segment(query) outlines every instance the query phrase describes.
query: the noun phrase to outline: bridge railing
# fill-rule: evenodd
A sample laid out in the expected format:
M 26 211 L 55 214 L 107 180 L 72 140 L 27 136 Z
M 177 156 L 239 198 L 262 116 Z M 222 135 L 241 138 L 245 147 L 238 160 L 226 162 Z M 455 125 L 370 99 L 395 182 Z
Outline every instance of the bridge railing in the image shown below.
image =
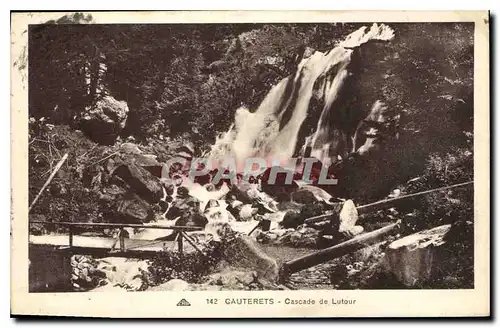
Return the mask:
M 199 252 L 203 253 L 189 236 L 184 232 L 189 231 L 198 231 L 203 230 L 203 227 L 195 226 L 171 226 L 149 225 L 135 224 L 113 223 L 102 223 L 56 222 L 38 221 L 29 221 L 29 224 L 56 225 L 64 226 L 68 227 L 69 233 L 69 247 L 72 249 L 73 245 L 74 227 L 78 226 L 85 227 L 115 228 L 119 229 L 118 237 L 120 244 L 120 252 L 126 252 L 125 241 L 125 233 L 124 228 L 156 229 L 172 230 L 178 232 L 177 237 L 178 249 L 181 254 L 183 253 L 183 239 L 185 239 Z

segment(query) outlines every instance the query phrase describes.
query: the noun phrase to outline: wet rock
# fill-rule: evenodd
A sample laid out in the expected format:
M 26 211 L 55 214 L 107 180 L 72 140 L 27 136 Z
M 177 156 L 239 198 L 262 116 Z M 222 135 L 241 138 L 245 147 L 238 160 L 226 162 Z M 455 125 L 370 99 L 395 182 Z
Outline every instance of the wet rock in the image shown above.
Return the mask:
M 135 193 L 145 200 L 151 203 L 155 203 L 159 202 L 163 195 L 162 186 L 159 179 L 143 168 L 138 165 L 130 163 L 132 164 L 122 164 L 113 171 L 113 175 L 117 176 L 123 180 Z
M 228 210 L 234 217 L 236 221 L 248 221 L 252 219 L 258 213 L 259 209 L 255 207 L 252 206 L 252 204 L 244 204 L 243 202 L 236 200 L 235 200 L 229 203 Z
M 257 184 L 242 181 L 241 182 L 233 186 L 228 194 L 229 197 L 233 197 L 238 200 L 246 204 L 253 204 L 259 210 L 259 214 L 263 214 L 267 212 L 273 212 L 277 211 L 277 207 L 278 203 L 271 197 L 264 192 L 260 191 Z
M 173 219 L 180 216 L 192 215 L 196 213 L 200 213 L 200 201 L 196 197 L 189 195 L 189 191 L 183 187 L 179 187 L 177 190 L 177 194 L 176 198 L 172 201 L 171 206 L 166 214 L 167 217 Z
M 245 204 L 241 206 L 239 210 L 238 217 L 236 217 L 237 220 L 242 221 L 246 221 L 250 220 L 257 214 L 258 210 L 257 208 L 251 207 L 253 206 L 249 204 Z
M 99 143 L 108 145 L 113 144 L 116 139 L 125 126 L 128 115 L 129 109 L 126 102 L 117 100 L 110 96 L 106 96 L 97 102 L 94 107 L 86 109 L 81 118 L 80 122 L 81 130 L 93 140 Z
M 228 222 L 235 220 L 235 218 L 232 213 L 228 211 L 227 206 L 222 206 L 226 202 L 214 200 L 210 200 L 205 207 L 204 214 L 207 219 L 211 221 L 215 221 Z

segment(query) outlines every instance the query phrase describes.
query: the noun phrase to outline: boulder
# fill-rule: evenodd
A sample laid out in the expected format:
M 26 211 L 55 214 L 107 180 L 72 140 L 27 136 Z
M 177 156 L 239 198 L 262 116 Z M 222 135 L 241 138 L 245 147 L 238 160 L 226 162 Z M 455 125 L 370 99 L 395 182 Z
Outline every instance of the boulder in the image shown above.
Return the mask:
M 148 154 L 137 154 L 139 155 L 134 155 L 133 162 L 137 165 L 141 166 L 154 176 L 159 179 L 162 177 L 163 164 L 162 166 L 162 164 L 158 162 L 157 157 L 156 155 Z
M 434 274 L 442 271 L 446 271 L 446 268 L 441 266 L 447 262 L 439 260 L 439 250 L 446 242 L 444 238 L 452 226 L 447 224 L 413 234 L 397 240 L 391 243 L 387 248 L 383 263 L 387 271 L 391 272 L 398 281 L 407 287 L 412 287 L 427 282 Z
M 296 191 L 294 191 L 291 195 L 291 200 L 298 203 L 303 204 L 311 204 L 317 201 L 316 197 L 315 196 L 312 191 L 304 189 L 300 189 Z
M 279 268 L 277 262 L 263 251 L 251 237 L 244 235 L 237 235 L 234 239 L 230 241 L 223 251 L 222 257 L 223 261 L 222 267 L 228 269 L 246 271 L 256 271 L 256 277 L 260 280 L 265 280 L 269 282 L 273 282 L 277 280 Z
M 227 222 L 235 220 L 235 218 L 232 213 L 228 210 L 226 206 L 221 205 L 226 203 L 222 201 L 212 200 L 210 200 L 205 208 L 204 213 L 205 217 L 210 221 L 214 221 Z
M 227 209 L 234 217 L 237 221 L 248 221 L 252 219 L 258 212 L 258 208 L 253 207 L 252 204 L 244 204 L 240 201 L 236 200 L 232 200 L 227 208 Z
M 258 210 L 257 208 L 252 207 L 252 205 L 250 204 L 243 204 L 239 209 L 238 215 L 236 218 L 236 220 L 241 221 L 248 221 L 250 220 L 257 214 Z
M 347 236 L 348 237 L 352 237 L 360 233 L 364 230 L 362 226 L 356 225 L 358 218 L 358 213 L 355 205 L 352 200 L 347 200 L 343 205 L 339 215 L 339 232 Z
M 127 194 L 127 190 L 123 187 L 119 186 L 115 184 L 112 184 L 108 186 L 103 188 L 99 194 L 99 199 L 102 203 L 103 205 L 105 204 L 109 204 L 115 201 L 116 201 L 121 197 L 125 196 Z
M 319 187 L 312 185 L 304 184 L 300 184 L 298 188 L 297 192 L 302 192 L 303 194 L 312 195 L 316 201 L 320 201 L 328 203 L 333 199 L 332 195 L 331 195 L 323 189 Z
M 142 223 L 151 221 L 154 217 L 153 211 L 150 205 L 145 201 L 136 195 L 129 193 L 122 197 L 118 202 L 116 210 L 117 217 L 114 219 L 118 222 L 133 223 Z
M 151 203 L 155 203 L 159 202 L 163 195 L 163 190 L 159 179 L 140 166 L 132 163 L 119 165 L 113 172 L 113 175 L 117 176 L 123 180 L 135 193 L 145 200 Z
M 181 187 L 177 188 L 177 193 L 176 197 L 172 202 L 170 207 L 166 214 L 167 217 L 173 219 L 179 216 L 190 215 L 197 213 L 200 213 L 201 208 L 200 207 L 200 202 L 197 198 L 185 193 L 185 188 Z
M 288 228 L 292 228 L 294 229 L 303 224 L 305 219 L 304 217 L 300 215 L 300 212 L 292 210 L 288 211 L 287 211 L 283 219 L 280 224 L 282 227 L 288 229 Z
M 112 145 L 125 126 L 129 111 L 128 104 L 124 101 L 119 101 L 110 96 L 105 96 L 92 107 L 85 110 L 81 117 L 80 124 L 82 131 L 94 141 L 103 144 Z
M 134 160 L 135 164 L 136 164 L 143 167 L 152 167 L 152 166 L 156 167 L 160 167 L 160 174 L 161 172 L 162 165 L 158 162 L 157 157 L 156 155 L 148 154 L 140 154 L 134 156 Z
M 177 220 L 175 225 L 178 226 L 185 226 L 200 227 L 204 227 L 206 226 L 208 222 L 207 218 L 203 215 L 198 213 L 194 213 L 192 214 L 184 214 Z
M 133 154 L 135 155 L 142 154 L 142 152 L 136 144 L 128 142 L 127 142 L 120 145 L 120 152 L 124 154 Z

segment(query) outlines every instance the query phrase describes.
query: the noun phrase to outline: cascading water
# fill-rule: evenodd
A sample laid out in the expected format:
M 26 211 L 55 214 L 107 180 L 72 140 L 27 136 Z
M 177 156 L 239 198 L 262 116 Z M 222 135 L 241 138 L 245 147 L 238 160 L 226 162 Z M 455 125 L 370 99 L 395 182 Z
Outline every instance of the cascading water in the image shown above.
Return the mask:
M 363 27 L 352 33 L 344 40 L 338 43 L 336 47 L 325 53 L 317 51 L 309 57 L 301 60 L 296 69 L 295 73 L 283 79 L 271 89 L 255 112 L 251 112 L 245 107 L 240 108 L 236 111 L 235 122 L 228 131 L 221 135 L 213 146 L 208 156 L 210 160 L 220 162 L 227 158 L 234 159 L 239 170 L 243 167 L 246 159 L 250 157 L 257 157 L 280 161 L 285 166 L 288 160 L 293 157 L 298 141 L 299 130 L 307 115 L 311 98 L 315 97 L 322 100 L 324 105 L 321 115 L 318 119 L 316 131 L 309 140 L 311 155 L 326 163 L 330 163 L 336 159 L 335 147 L 339 140 L 326 119 L 329 113 L 335 106 L 335 101 L 348 74 L 347 68 L 354 48 L 371 40 L 391 40 L 394 36 L 393 29 L 383 24 L 373 24 L 367 32 L 367 27 Z

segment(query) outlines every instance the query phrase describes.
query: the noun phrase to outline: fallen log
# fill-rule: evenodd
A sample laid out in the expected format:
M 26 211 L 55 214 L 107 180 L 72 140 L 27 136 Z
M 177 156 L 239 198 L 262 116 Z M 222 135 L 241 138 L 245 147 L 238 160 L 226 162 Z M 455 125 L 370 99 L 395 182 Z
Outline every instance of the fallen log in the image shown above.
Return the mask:
M 376 202 L 358 206 L 356 207 L 358 214 L 363 214 L 369 211 L 378 210 L 388 206 L 392 206 L 396 203 L 403 200 L 420 196 L 439 191 L 443 191 L 449 189 L 460 187 L 473 184 L 475 181 L 471 181 L 467 182 L 429 190 L 394 198 L 381 200 Z M 329 211 L 324 214 L 316 216 L 309 218 L 304 221 L 305 224 L 311 224 L 315 223 L 320 222 L 331 217 L 336 212 L 332 211 Z
M 60 160 L 49 177 L 44 184 L 29 207 L 28 212 L 29 212 L 36 203 L 41 195 L 46 188 L 51 182 L 54 177 L 68 157 L 68 153 L 66 153 Z
M 349 240 L 331 247 L 319 251 L 287 262 L 283 264 L 280 270 L 280 282 L 283 283 L 286 279 L 291 274 L 305 269 L 331 260 L 353 252 L 366 247 L 379 241 L 383 237 L 394 230 L 395 228 L 399 227 L 400 221 L 395 222 L 397 223 L 390 224 L 382 228 L 363 234 L 357 236 Z

